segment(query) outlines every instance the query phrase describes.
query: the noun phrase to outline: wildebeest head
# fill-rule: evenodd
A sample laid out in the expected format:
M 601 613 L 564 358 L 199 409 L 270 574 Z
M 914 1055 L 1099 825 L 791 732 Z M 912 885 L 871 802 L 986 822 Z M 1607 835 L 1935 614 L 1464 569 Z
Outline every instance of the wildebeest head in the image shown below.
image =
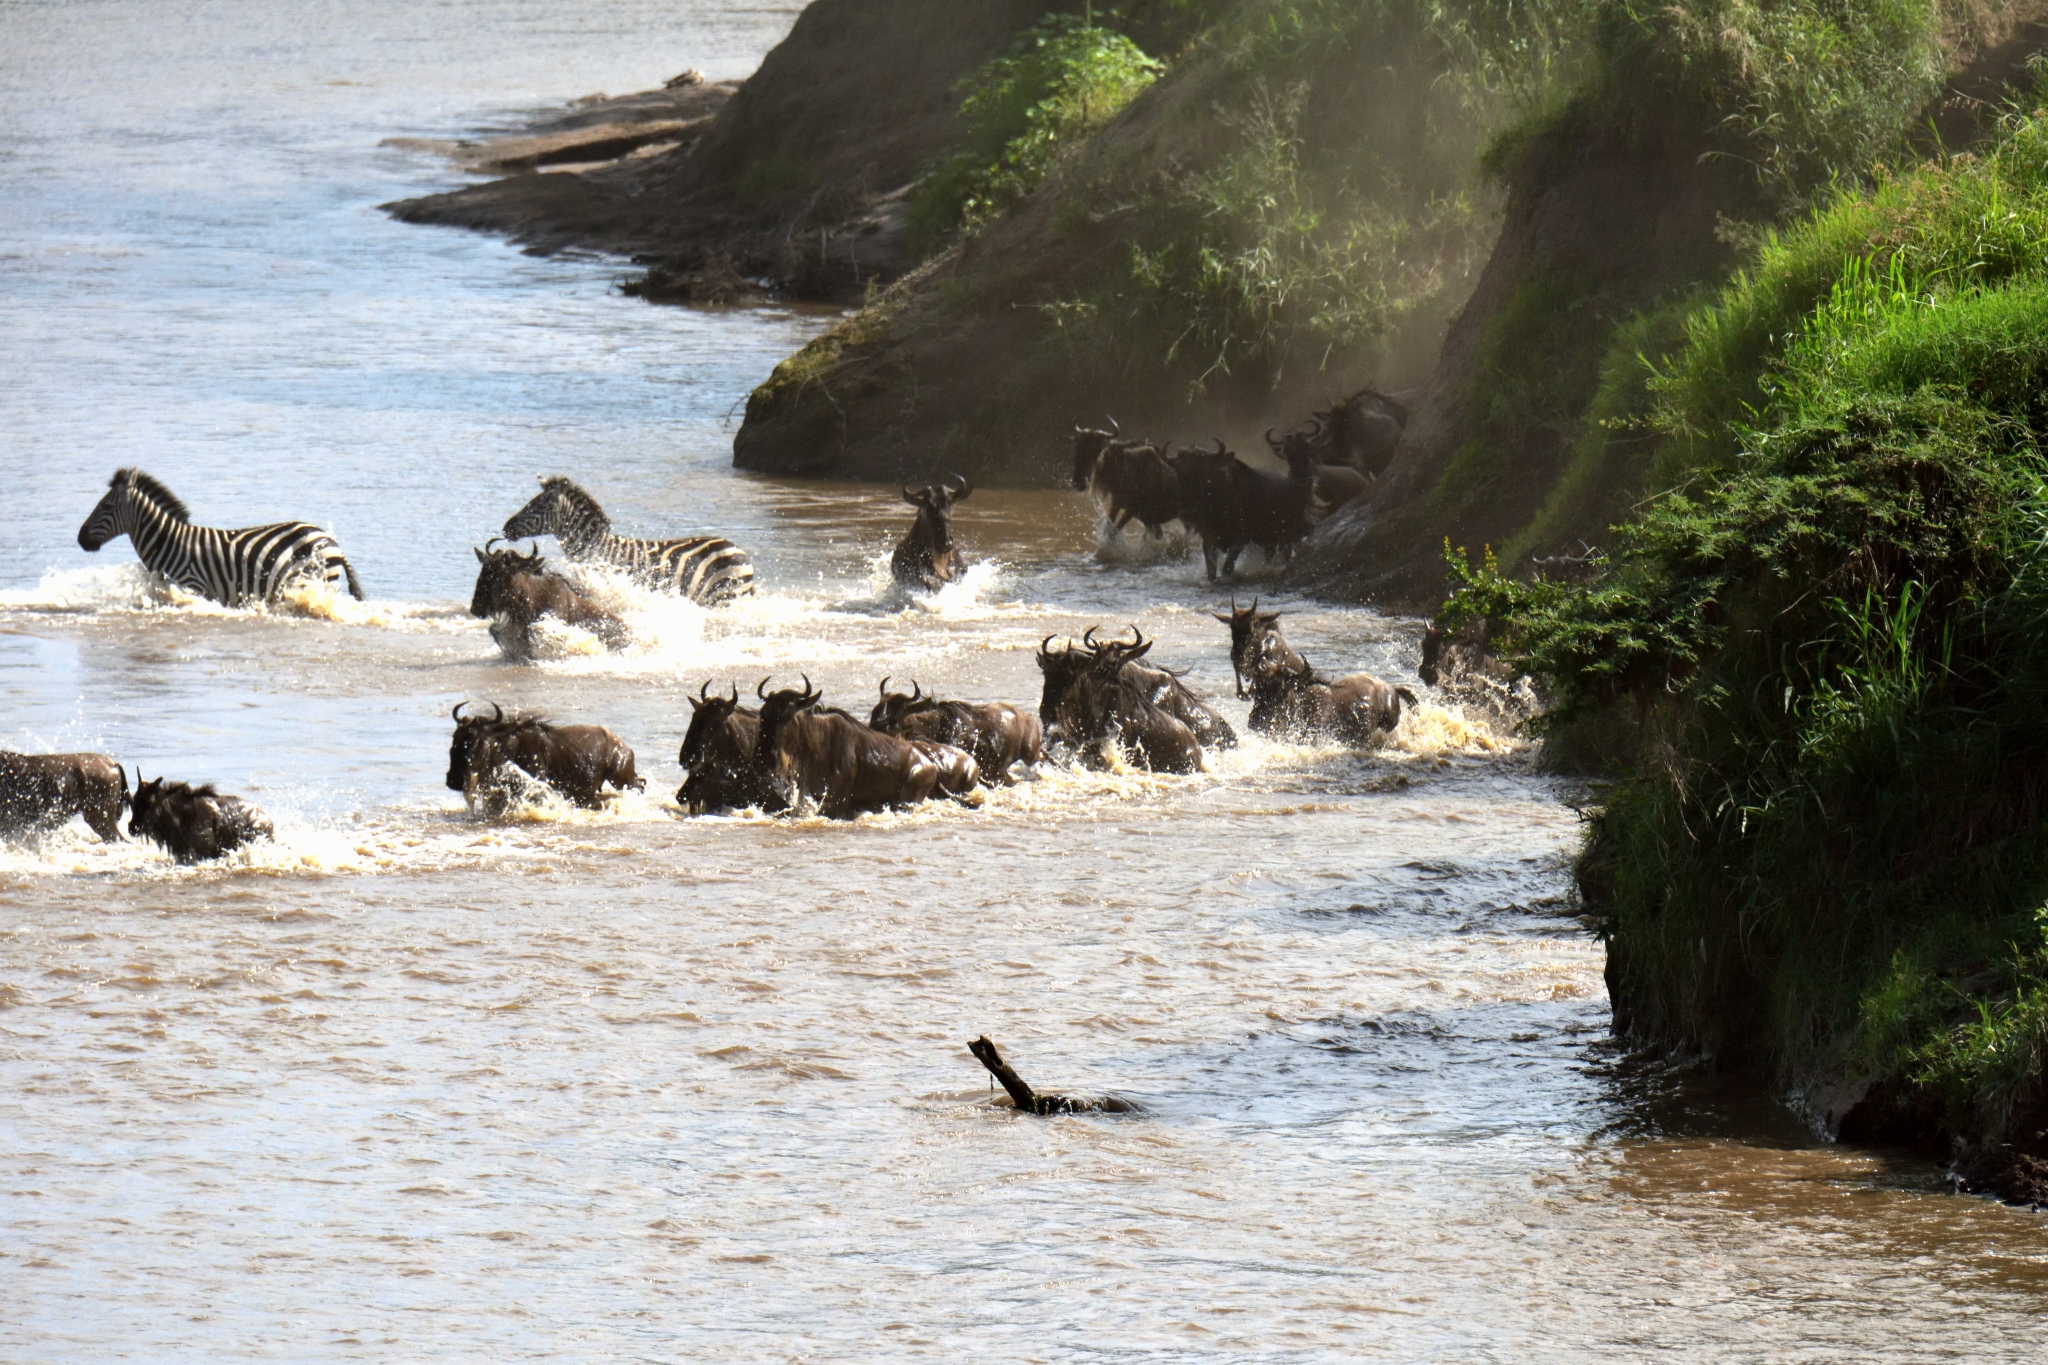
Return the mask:
M 1249 607 L 1238 608 L 1233 597 L 1230 613 L 1211 613 L 1213 617 L 1231 629 L 1230 654 L 1239 697 L 1247 696 L 1245 679 L 1275 665 L 1292 669 L 1302 664 L 1301 657 L 1282 639 L 1278 625 L 1280 612 L 1259 612 L 1257 597 Z
M 803 675 L 802 689 L 781 689 L 771 693 L 766 690 L 771 678 L 765 678 L 757 686 L 757 695 L 762 703 L 760 714 L 761 726 L 756 752 L 758 762 L 772 762 L 787 722 L 794 716 L 816 706 L 822 699 L 822 692 L 812 688 L 807 675 Z
M 1125 665 L 1144 657 L 1151 650 L 1153 642 L 1145 640 L 1138 628 L 1134 624 L 1130 627 L 1132 639 L 1128 641 L 1118 640 L 1098 641 L 1093 638 L 1094 628 L 1084 633 L 1083 643 L 1089 651 L 1089 666 L 1104 677 L 1113 678 L 1120 674 Z
M 451 713 L 456 726 L 451 742 L 449 768 L 444 782 L 450 790 L 465 791 L 467 781 L 474 769 L 478 748 L 488 733 L 506 721 L 502 707 L 493 702 L 494 716 L 487 719 L 478 714 L 465 717 L 462 713 L 465 703 L 458 703 Z
M 1091 661 L 1090 654 L 1076 652 L 1070 639 L 1058 650 L 1051 649 L 1052 635 L 1047 635 L 1035 657 L 1043 675 L 1043 687 L 1039 711 L 1041 723 L 1048 730 L 1053 729 L 1059 703 L 1073 684 L 1087 669 Z
M 679 766 L 693 772 L 702 761 L 712 740 L 723 728 L 727 720 L 738 708 L 739 694 L 735 683 L 730 696 L 724 697 L 709 695 L 709 681 L 702 685 L 699 695 L 689 697 L 693 715 L 679 751 Z
M 878 686 L 879 700 L 871 712 L 868 724 L 871 728 L 892 734 L 896 725 L 910 712 L 930 704 L 931 700 L 922 693 L 921 686 L 914 681 L 912 693 L 892 692 L 888 690 L 889 677 L 885 676 Z
M 1108 417 L 1109 429 L 1086 428 L 1077 424 L 1073 429 L 1074 462 L 1071 486 L 1077 491 L 1087 491 L 1090 486 L 1092 474 L 1104 450 L 1120 439 L 1115 418 Z
M 916 489 L 906 486 L 902 491 L 904 501 L 918 509 L 914 522 L 901 544 L 929 562 L 929 575 L 941 582 L 952 582 L 960 572 L 950 525 L 950 512 L 953 505 L 971 496 L 971 486 L 964 477 L 955 474 L 938 484 Z
M 521 572 L 538 576 L 545 572 L 545 562 L 537 546 L 529 554 L 521 555 L 516 548 L 494 549 L 500 540 L 494 536 L 482 550 L 473 549 L 480 566 L 469 612 L 475 618 L 488 619 L 506 610 L 506 597 L 513 578 Z

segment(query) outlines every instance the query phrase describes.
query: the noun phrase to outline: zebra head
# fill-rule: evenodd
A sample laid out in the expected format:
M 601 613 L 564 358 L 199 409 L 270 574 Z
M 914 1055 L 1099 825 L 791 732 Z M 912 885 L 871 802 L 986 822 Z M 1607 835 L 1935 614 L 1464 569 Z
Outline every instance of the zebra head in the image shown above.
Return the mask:
M 567 549 L 593 541 L 610 530 L 609 518 L 591 495 L 562 475 L 541 478 L 542 491 L 505 523 L 502 534 L 512 540 L 553 534 Z
M 108 490 L 80 528 L 77 539 L 81 549 L 94 553 L 108 541 L 124 534 L 131 534 L 137 526 L 150 519 L 188 522 L 190 517 L 186 506 L 156 479 L 136 468 L 122 468 L 111 477 Z

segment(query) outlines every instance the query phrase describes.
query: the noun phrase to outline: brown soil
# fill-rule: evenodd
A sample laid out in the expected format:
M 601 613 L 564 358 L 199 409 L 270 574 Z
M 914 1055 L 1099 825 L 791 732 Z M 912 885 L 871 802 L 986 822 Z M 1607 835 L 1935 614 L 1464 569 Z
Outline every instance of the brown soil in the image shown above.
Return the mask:
M 639 292 L 663 300 L 694 300 L 723 291 L 736 276 L 798 298 L 856 301 L 873 282 L 893 279 L 917 263 L 907 242 L 902 194 L 927 161 L 950 145 L 955 135 L 956 83 L 1004 47 L 1046 8 L 1033 0 L 815 0 L 747 82 L 649 92 L 562 119 L 485 147 L 441 146 L 476 170 L 518 169 L 510 178 L 383 206 L 402 221 L 458 226 L 505 235 L 539 253 L 575 248 L 627 255 L 653 267 Z

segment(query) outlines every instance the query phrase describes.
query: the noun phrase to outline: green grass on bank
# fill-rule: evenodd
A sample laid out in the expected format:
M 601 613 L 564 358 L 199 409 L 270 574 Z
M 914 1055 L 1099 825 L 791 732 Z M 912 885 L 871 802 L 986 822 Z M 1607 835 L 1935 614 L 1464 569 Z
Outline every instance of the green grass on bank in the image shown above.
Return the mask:
M 1868 193 L 1844 193 L 1768 242 L 1754 266 L 1686 322 L 1683 348 L 1649 385 L 1666 476 L 1682 482 L 1621 526 L 1605 575 L 1588 587 L 1517 583 L 1490 566 L 1462 567 L 1452 614 L 1494 613 L 1557 697 L 1549 725 L 1563 749 L 1592 728 L 1628 733 L 1630 752 L 1580 861 L 1579 878 L 1608 938 L 1617 1017 L 1644 1039 L 1774 1068 L 1788 1078 L 1828 1073 L 1884 1079 L 1885 1108 L 1971 1139 L 1984 1162 L 2004 1144 L 2038 1145 L 2048 1117 L 2042 1070 L 2048 1015 L 2048 275 L 2048 117 L 2015 119 L 1987 151 L 1894 175 Z

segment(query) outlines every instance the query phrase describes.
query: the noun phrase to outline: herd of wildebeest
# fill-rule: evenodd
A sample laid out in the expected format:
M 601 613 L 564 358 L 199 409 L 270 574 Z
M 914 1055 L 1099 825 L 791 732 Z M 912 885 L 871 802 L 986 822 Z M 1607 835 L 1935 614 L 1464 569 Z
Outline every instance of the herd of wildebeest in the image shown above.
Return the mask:
M 747 810 L 846 817 L 938 799 L 979 804 L 981 787 L 1006 783 L 1046 759 L 1183 774 L 1202 770 L 1207 753 L 1239 742 L 1225 717 L 1150 653 L 1155 645 L 1131 626 L 1128 637 L 1041 640 L 1036 657 L 1043 683 L 1038 708 L 948 699 L 883 679 L 866 718 L 830 704 L 812 683 L 775 688 L 763 677 L 747 706 L 738 688 L 699 687 L 677 759 L 687 776 L 676 797 L 685 815 Z M 1394 398 L 1365 389 L 1270 442 L 1290 471 L 1285 477 L 1252 468 L 1224 448 L 1164 450 L 1106 429 L 1075 427 L 1073 484 L 1097 498 L 1116 533 L 1135 519 L 1154 537 L 1176 520 L 1201 541 L 1209 576 L 1229 575 L 1248 546 L 1284 560 L 1316 515 L 1363 491 L 1389 458 L 1407 412 Z M 126 533 L 146 566 L 165 580 L 228 605 L 273 601 L 290 586 L 315 579 L 362 596 L 354 571 L 328 533 L 300 521 L 231 531 L 194 527 L 182 502 L 148 474 L 122 469 L 78 536 L 88 551 Z M 273 834 L 270 818 L 250 803 L 207 786 L 155 778 L 128 789 L 125 768 L 104 754 L 0 754 L 0 834 L 48 828 L 78 816 L 103 840 L 118 840 L 124 808 L 131 836 L 162 844 L 182 863 L 214 858 Z M 598 807 L 610 792 L 644 789 L 633 751 L 608 727 L 457 705 L 446 782 L 477 812 L 495 816 L 540 786 L 579 806 Z M 1271 737 L 1371 746 L 1396 727 L 1415 693 L 1362 672 L 1327 678 L 1283 638 L 1277 613 L 1254 602 L 1217 615 L 1251 730 Z M 647 541 L 615 534 L 597 502 L 569 480 L 554 476 L 503 528 L 508 539 L 554 534 L 568 560 L 618 570 L 641 585 L 714 605 L 753 591 L 752 564 L 742 549 L 717 536 Z M 609 649 L 631 643 L 629 624 L 550 568 L 539 551 L 493 543 L 482 548 L 470 613 L 485 620 L 507 658 L 532 658 L 536 628 L 549 621 L 585 631 Z M 951 534 L 951 509 L 972 491 L 958 476 L 903 494 L 918 511 L 890 559 L 894 579 L 931 590 L 958 579 L 966 560 Z M 1421 680 L 1434 687 L 1452 673 L 1499 676 L 1482 642 L 1445 640 L 1432 626 L 1424 637 Z

